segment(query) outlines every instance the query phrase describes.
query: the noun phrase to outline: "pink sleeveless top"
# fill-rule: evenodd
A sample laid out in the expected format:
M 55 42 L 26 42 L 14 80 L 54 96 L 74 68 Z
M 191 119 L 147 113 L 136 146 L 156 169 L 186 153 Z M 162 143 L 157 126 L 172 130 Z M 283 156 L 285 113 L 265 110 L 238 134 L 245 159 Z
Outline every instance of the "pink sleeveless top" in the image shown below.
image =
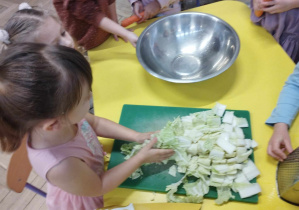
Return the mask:
M 78 131 L 74 139 L 64 144 L 45 149 L 32 149 L 27 141 L 28 156 L 33 168 L 37 173 L 41 177 L 48 181 L 46 176 L 48 171 L 53 167 L 60 163 L 63 160 L 70 157 L 76 157 L 82 160 L 94 171 L 100 176 L 104 171 L 104 153 L 101 145 L 98 140 L 96 135 L 92 128 L 84 118 L 78 125 Z M 103 197 L 89 197 L 74 195 L 64 191 L 48 182 L 47 189 L 47 196 L 46 201 L 47 205 L 50 210 L 86 210 L 99 208 L 103 207 Z

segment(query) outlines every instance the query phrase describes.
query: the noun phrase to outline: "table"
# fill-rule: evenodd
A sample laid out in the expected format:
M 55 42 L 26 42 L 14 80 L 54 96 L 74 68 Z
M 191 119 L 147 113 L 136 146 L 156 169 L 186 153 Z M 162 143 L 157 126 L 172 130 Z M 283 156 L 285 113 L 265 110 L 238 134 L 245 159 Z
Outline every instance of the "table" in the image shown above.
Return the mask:
M 293 70 L 295 65 L 272 36 L 262 28 L 255 25 L 250 21 L 250 10 L 244 3 L 233 1 L 222 1 L 189 10 L 190 11 L 209 13 L 218 17 L 229 23 L 239 35 L 241 46 L 239 55 L 235 62 L 228 70 L 216 77 L 202 82 L 189 84 L 177 84 L 164 81 L 154 77 L 147 73 L 139 63 L 134 48 L 129 44 L 122 42 L 115 42 L 111 39 L 99 47 L 89 52 L 93 74 L 93 92 L 95 111 L 96 115 L 118 122 L 121 113 L 122 105 L 127 104 L 206 108 L 212 108 L 218 102 L 227 105 L 227 109 L 244 110 L 249 110 L 251 119 L 252 137 L 260 144 L 254 153 L 256 165 L 260 169 L 261 173 L 257 180 L 262 189 L 258 204 L 253 204 L 234 202 L 221 206 L 221 209 L 240 209 L 244 210 L 261 209 L 294 209 L 298 208 L 281 200 L 277 195 L 275 176 L 277 161 L 268 156 L 266 152 L 268 141 L 272 134 L 273 129 L 264 123 L 275 106 L 280 92 L 287 78 Z M 157 203 L 166 201 L 164 194 L 117 188 L 103 197 L 107 205 L 117 205 L 124 206 L 130 203 Z M 290 135 L 292 139 L 294 148 L 299 147 L 299 133 L 295 128 L 299 126 L 299 120 L 297 119 L 290 130 Z M 217 209 L 213 199 L 204 199 L 203 209 Z M 147 25 L 156 20 L 151 20 L 133 27 L 139 36 Z M 100 139 L 106 151 L 111 151 L 113 139 Z

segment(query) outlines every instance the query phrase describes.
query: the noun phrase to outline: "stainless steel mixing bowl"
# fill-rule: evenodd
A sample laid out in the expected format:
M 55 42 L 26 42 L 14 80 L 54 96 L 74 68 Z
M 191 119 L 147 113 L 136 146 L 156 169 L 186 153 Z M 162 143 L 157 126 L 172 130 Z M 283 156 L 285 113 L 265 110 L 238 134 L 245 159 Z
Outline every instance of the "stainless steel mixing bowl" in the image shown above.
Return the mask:
M 151 74 L 156 77 L 170 82 L 179 83 L 189 83 L 202 81 L 216 76 L 228 69 L 234 62 L 238 55 L 240 47 L 240 41 L 238 36 L 234 29 L 226 22 L 210 14 L 191 12 L 187 12 L 168 16 L 160 19 L 150 25 L 143 31 L 138 40 L 136 50 L 138 59 L 142 66 Z

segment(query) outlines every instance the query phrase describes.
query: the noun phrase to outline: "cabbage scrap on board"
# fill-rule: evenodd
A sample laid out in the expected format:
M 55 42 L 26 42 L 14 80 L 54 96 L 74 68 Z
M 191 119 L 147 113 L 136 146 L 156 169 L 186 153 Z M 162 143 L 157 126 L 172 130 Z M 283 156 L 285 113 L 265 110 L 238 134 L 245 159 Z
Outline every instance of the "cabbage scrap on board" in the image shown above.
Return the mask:
M 170 176 L 176 176 L 176 172 L 184 174 L 183 178 L 179 181 L 170 185 L 166 186 L 167 196 L 168 202 L 180 202 L 199 203 L 203 201 L 203 196 L 209 192 L 209 187 L 212 186 L 217 189 L 218 198 L 214 202 L 219 205 L 227 202 L 230 198 L 234 198 L 232 191 L 239 193 L 241 198 L 249 197 L 259 193 L 261 189 L 258 183 L 249 182 L 261 173 L 249 158 L 257 144 L 254 140 L 246 139 L 242 129 L 249 126 L 246 118 L 240 118 L 235 116 L 233 111 L 225 111 L 227 106 L 217 103 L 212 110 L 193 113 L 187 116 L 178 117 L 171 122 L 168 122 L 164 128 L 158 133 L 152 135 L 152 138 L 157 137 L 158 140 L 156 146 L 158 148 L 169 148 L 175 150 L 175 154 L 167 160 L 162 162 L 166 164 L 170 160 L 174 160 L 176 164 L 169 168 Z M 150 141 L 146 140 L 143 144 L 131 143 L 122 145 L 121 149 L 122 153 L 126 155 L 125 159 L 128 159 L 134 155 Z M 179 196 L 175 194 L 181 184 L 186 192 L 186 196 Z M 142 170 L 140 168 L 131 175 L 132 180 L 142 176 Z M 197 181 L 189 182 L 188 177 L 193 177 Z

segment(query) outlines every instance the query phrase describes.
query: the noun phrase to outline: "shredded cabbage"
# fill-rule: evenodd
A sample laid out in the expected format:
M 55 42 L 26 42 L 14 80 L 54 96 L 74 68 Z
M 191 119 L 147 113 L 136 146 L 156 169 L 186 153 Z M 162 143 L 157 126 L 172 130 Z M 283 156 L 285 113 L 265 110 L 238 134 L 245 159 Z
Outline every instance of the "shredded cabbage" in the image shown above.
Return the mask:
M 218 197 L 214 202 L 219 205 L 228 202 L 229 198 L 233 198 L 232 191 L 239 192 L 242 198 L 254 195 L 260 192 L 260 188 L 257 183 L 251 184 L 249 181 L 261 174 L 255 165 L 249 158 L 257 144 L 255 140 L 246 139 L 242 128 L 249 126 L 246 118 L 241 118 L 234 116 L 234 111 L 225 111 L 226 106 L 217 103 L 215 107 L 211 110 L 193 113 L 187 116 L 178 117 L 171 122 L 168 122 L 164 128 L 158 133 L 155 134 L 151 137 L 157 137 L 158 141 L 156 145 L 157 148 L 170 148 L 175 150 L 175 154 L 170 158 L 163 163 L 165 163 L 169 160 L 174 160 L 176 164 L 169 168 L 169 174 L 175 177 L 177 172 L 185 174 L 181 180 L 166 187 L 168 202 L 184 202 L 197 203 L 202 202 L 204 195 L 209 192 L 209 187 L 213 186 L 217 188 Z M 150 141 L 148 139 L 142 144 L 131 143 L 122 145 L 121 150 L 127 160 L 134 155 Z M 182 185 L 186 192 L 186 196 L 181 196 L 175 195 L 180 185 Z M 131 178 L 139 178 L 143 175 L 140 168 L 132 174 Z M 197 181 L 189 182 L 188 177 L 196 177 Z

